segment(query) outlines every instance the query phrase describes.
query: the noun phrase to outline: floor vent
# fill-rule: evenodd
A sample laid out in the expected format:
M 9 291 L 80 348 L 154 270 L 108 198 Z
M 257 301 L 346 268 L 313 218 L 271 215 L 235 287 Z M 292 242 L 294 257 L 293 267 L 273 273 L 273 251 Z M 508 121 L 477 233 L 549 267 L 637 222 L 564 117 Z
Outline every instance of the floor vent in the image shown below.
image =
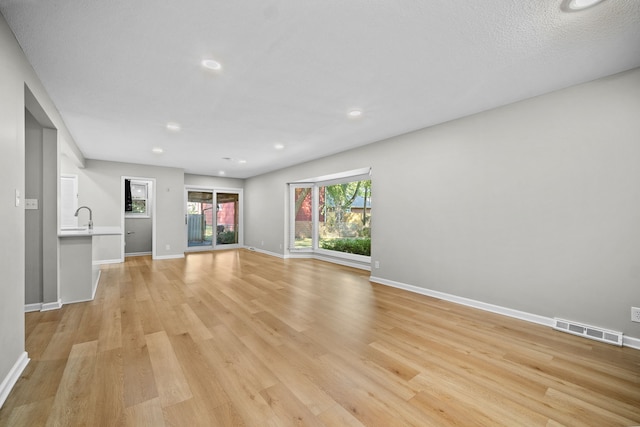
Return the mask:
M 554 318 L 554 329 L 576 335 L 606 343 L 619 346 L 622 346 L 623 342 L 623 333 L 604 329 L 592 326 L 582 324 L 562 319 Z

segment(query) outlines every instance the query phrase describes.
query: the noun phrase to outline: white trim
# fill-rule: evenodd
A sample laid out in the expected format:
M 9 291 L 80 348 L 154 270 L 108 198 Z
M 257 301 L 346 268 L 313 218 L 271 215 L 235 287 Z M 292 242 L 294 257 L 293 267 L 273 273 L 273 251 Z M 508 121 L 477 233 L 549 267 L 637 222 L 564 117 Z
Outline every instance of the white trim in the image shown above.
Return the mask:
M 185 257 L 184 253 L 180 254 L 166 255 L 157 256 L 153 256 L 152 260 L 157 260 L 176 259 L 183 258 Z
M 366 264 L 370 267 L 371 263 L 371 257 L 369 256 L 344 252 L 336 251 L 319 248 L 313 251 L 318 255 L 323 257 L 338 258 L 353 261 L 363 265 Z
M 41 311 L 42 305 L 42 303 L 33 303 L 31 304 L 25 304 L 24 309 L 25 313 L 30 312 L 32 312 Z
M 157 183 L 155 178 L 127 176 L 129 175 L 121 175 L 121 182 L 120 186 L 121 190 L 120 198 L 121 202 L 120 207 L 121 225 L 121 229 L 123 232 L 121 239 L 120 252 L 120 258 L 117 263 L 123 263 L 125 259 L 125 248 L 126 230 L 125 221 L 126 217 L 125 206 L 125 197 L 124 193 L 125 187 L 125 179 L 151 182 L 152 186 L 151 193 L 151 209 L 152 231 L 152 258 L 156 259 L 155 254 L 157 253 L 156 218 Z
M 138 252 L 134 253 L 125 253 L 125 258 L 128 257 L 132 257 L 145 256 L 152 255 L 152 252 Z
M 130 179 L 130 185 L 144 186 L 146 194 L 144 198 L 140 199 L 131 199 L 134 200 L 145 200 L 145 212 L 141 213 L 125 212 L 125 219 L 147 219 L 151 218 L 151 209 L 153 202 L 149 194 L 149 184 L 154 184 L 147 180 L 139 180 Z M 153 189 L 152 187 L 151 192 L 154 193 Z M 151 200 L 151 204 L 149 203 Z
M 245 246 L 243 247 L 247 250 L 256 252 L 284 259 L 287 258 L 282 254 L 281 254 L 260 249 L 253 247 Z
M 354 268 L 367 271 L 371 271 L 370 264 L 360 263 L 352 261 L 342 258 L 329 256 L 325 256 L 316 252 L 290 252 L 288 256 L 285 256 L 285 258 L 303 259 L 314 259 Z
M 401 289 L 420 294 L 444 300 L 479 309 L 538 324 L 551 327 L 554 325 L 554 319 L 520 311 L 483 302 L 428 289 L 372 276 L 368 279 L 372 282 Z
M 371 177 L 372 167 L 366 167 L 348 171 L 346 171 L 317 177 L 304 179 L 291 182 L 291 184 L 298 183 L 309 183 L 328 182 L 332 182 L 334 181 L 339 182 L 352 177 L 367 176 Z
M 239 248 L 244 247 L 244 188 L 238 188 L 234 189 L 230 188 L 215 188 L 214 186 L 213 191 L 214 205 L 217 206 L 218 194 L 222 193 L 225 194 L 238 194 L 238 207 L 237 217 L 238 224 L 236 224 L 237 228 L 237 243 L 231 244 L 217 244 L 217 231 L 214 235 L 216 238 L 211 240 L 214 248 L 215 249 L 231 249 L 232 247 Z M 218 223 L 217 222 L 217 208 L 215 212 L 214 230 L 217 230 Z
M 326 262 L 337 264 L 362 270 L 370 271 L 370 265 L 363 264 L 339 258 L 329 257 L 320 255 L 320 254 L 309 251 L 303 252 L 290 252 L 289 254 L 285 255 L 267 251 L 252 247 L 246 247 L 248 250 L 262 253 L 284 259 L 314 259 Z
M 634 348 L 632 349 L 640 350 L 640 338 L 636 338 L 623 335 L 623 341 L 622 345 L 625 347 Z
M 92 265 L 95 266 L 103 265 L 108 264 L 118 264 L 123 262 L 123 260 L 117 259 L 108 259 L 106 260 L 97 260 L 92 262 Z
M 65 301 L 64 303 L 65 305 L 78 303 L 89 302 L 93 301 L 95 296 L 95 291 L 92 298 Z
M 95 298 L 95 297 L 101 276 L 101 271 L 102 270 L 98 269 L 97 274 L 97 276 L 93 285 L 91 301 L 92 299 L 92 302 Z
M 30 360 L 28 356 L 27 352 L 23 352 L 19 357 L 7 375 L 0 384 L 0 408 L 2 407 L 8 396 L 11 391 L 20 377 L 20 376 L 28 364 Z
M 220 250 L 244 248 L 244 188 L 223 187 L 196 185 L 184 185 L 184 211 L 185 219 L 184 230 L 185 252 L 199 252 L 215 250 Z M 188 231 L 187 216 L 188 192 L 190 191 L 212 192 L 212 197 L 213 205 L 217 207 L 217 193 L 224 193 L 238 194 L 238 243 L 234 244 L 216 244 L 216 233 L 212 237 L 212 241 L 211 245 L 205 246 L 188 246 Z M 212 216 L 214 220 L 212 225 L 215 232 L 217 225 L 217 209 Z
M 60 309 L 62 306 L 62 302 L 60 298 L 57 302 L 43 303 L 39 303 L 25 304 L 24 309 L 25 313 L 32 312 L 41 311 L 48 311 Z
M 416 286 L 406 284 L 377 277 L 371 276 L 368 281 L 380 284 L 440 299 L 494 313 L 553 328 L 555 324 L 555 320 L 551 318 L 508 308 L 453 295 Z M 622 346 L 640 350 L 640 339 L 623 335 L 623 339 Z
M 47 311 L 56 310 L 61 308 L 63 304 L 61 299 L 58 299 L 58 301 L 47 303 L 43 303 L 40 311 Z

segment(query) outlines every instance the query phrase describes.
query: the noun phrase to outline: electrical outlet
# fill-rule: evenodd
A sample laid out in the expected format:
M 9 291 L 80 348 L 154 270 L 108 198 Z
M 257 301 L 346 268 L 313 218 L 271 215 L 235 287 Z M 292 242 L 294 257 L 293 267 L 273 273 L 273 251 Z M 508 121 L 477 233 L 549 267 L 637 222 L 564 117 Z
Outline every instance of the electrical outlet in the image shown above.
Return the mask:
M 380 265 L 379 261 L 375 261 L 374 264 L 374 268 L 378 269 L 379 267 L 380 269 Z
M 170 249 L 170 245 L 168 244 L 165 245 L 165 250 L 169 251 Z
M 631 320 L 634 322 L 639 322 L 640 324 L 640 308 L 638 307 L 631 307 Z

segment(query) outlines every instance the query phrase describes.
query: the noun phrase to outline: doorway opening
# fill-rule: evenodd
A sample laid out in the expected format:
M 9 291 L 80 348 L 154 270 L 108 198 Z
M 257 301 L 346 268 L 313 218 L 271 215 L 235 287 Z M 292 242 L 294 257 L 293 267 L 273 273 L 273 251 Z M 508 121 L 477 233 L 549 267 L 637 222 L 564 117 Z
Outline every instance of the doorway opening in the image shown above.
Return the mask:
M 242 226 L 242 189 L 218 189 L 190 186 L 185 188 L 185 209 L 186 247 L 188 252 L 241 247 L 243 243 Z
M 122 176 L 122 197 L 121 220 L 124 237 L 122 241 L 121 262 L 125 257 L 151 255 L 155 260 L 156 252 L 156 219 L 155 205 L 156 187 L 154 178 Z
M 213 246 L 214 213 L 213 202 L 213 191 L 201 190 L 187 190 L 187 248 L 191 250 L 210 250 Z

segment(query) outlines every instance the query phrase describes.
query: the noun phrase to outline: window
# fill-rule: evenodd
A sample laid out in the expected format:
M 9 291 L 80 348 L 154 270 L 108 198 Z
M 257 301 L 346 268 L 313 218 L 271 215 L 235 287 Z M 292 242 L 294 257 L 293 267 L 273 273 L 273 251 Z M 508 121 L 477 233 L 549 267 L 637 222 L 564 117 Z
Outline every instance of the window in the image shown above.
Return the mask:
M 368 173 L 349 174 L 313 179 L 311 183 L 290 183 L 290 206 L 289 249 L 292 251 L 325 253 L 334 256 L 348 257 L 359 256 L 371 257 L 371 214 L 372 200 L 371 181 Z
M 150 191 L 151 183 L 147 181 L 140 181 L 130 180 L 131 208 L 130 210 L 126 212 L 126 217 L 146 218 L 150 217 L 150 209 L 151 205 L 150 196 Z
M 74 215 L 76 210 L 78 207 L 78 176 L 74 175 L 62 174 L 60 178 L 60 200 L 61 216 L 60 214 L 61 229 L 78 227 L 78 218 Z
M 313 209 L 312 204 L 313 186 L 307 185 L 293 187 L 293 210 L 292 231 L 291 229 L 293 243 L 291 248 L 298 249 L 313 249 Z
M 370 226 L 371 216 L 371 180 L 359 180 L 319 187 L 318 243 L 320 248 L 328 250 L 350 253 L 360 255 L 370 256 L 371 252 Z

